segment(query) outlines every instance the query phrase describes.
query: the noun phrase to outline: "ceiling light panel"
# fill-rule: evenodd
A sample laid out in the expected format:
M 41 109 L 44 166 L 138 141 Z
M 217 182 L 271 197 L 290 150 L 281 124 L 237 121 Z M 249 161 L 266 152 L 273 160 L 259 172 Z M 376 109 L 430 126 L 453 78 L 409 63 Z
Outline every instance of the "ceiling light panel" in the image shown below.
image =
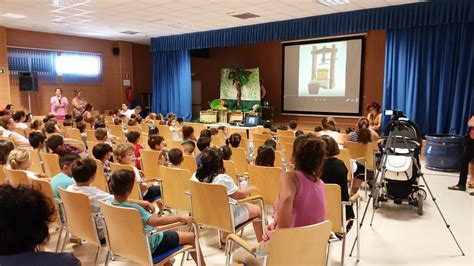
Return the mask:
M 351 3 L 351 1 L 349 0 L 318 0 L 318 4 L 319 3 L 326 6 L 331 6 L 342 5 Z
M 20 14 L 14 13 L 3 13 L 5 14 L 1 14 L 0 16 L 8 18 L 17 19 L 21 19 L 26 17 L 28 16 Z

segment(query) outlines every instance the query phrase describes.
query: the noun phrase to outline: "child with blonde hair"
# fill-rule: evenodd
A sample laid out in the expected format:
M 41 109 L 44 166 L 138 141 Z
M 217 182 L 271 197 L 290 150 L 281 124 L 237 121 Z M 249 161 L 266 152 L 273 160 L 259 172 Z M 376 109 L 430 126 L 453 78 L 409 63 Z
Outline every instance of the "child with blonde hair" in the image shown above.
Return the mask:
M 30 156 L 28 151 L 25 149 L 15 149 L 10 152 L 7 162 L 8 163 L 7 168 L 9 167 L 10 169 L 15 170 L 20 170 L 26 173 L 29 178 L 36 179 L 40 177 L 44 177 L 44 174 L 40 173 L 36 174 L 28 169 L 30 168 L 31 164 Z

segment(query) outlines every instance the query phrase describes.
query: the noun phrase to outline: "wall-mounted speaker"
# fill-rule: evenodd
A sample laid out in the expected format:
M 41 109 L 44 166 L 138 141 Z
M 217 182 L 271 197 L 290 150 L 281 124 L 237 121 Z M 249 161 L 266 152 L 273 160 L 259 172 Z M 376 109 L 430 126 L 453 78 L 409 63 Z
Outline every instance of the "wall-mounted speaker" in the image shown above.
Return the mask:
M 117 55 L 120 55 L 120 48 L 116 47 L 115 47 L 112 49 L 113 55 L 119 56 Z
M 19 85 L 20 91 L 38 91 L 38 84 L 37 73 L 35 72 L 19 72 Z

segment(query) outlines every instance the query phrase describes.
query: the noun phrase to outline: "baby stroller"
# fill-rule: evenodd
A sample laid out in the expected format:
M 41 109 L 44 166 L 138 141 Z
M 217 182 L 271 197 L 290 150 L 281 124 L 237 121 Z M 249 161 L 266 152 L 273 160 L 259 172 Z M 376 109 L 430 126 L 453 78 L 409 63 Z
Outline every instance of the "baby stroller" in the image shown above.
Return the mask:
M 373 185 L 374 207 L 378 208 L 380 203 L 388 200 L 392 200 L 397 204 L 401 204 L 405 202 L 417 207 L 419 216 L 423 214 L 423 202 L 426 198 L 427 194 L 420 184 L 421 171 L 420 166 L 421 136 L 417 125 L 408 119 L 399 111 L 395 111 L 394 117 L 388 124 L 385 129 L 384 136 L 379 143 L 380 150 L 379 157 L 377 161 L 377 172 L 374 187 Z

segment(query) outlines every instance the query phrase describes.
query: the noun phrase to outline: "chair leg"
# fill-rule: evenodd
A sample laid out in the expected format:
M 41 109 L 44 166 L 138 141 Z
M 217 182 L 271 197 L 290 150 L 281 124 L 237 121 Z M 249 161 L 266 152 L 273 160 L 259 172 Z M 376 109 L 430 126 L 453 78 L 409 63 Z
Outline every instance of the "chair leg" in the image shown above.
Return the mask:
M 105 261 L 105 265 L 107 266 L 109 262 L 111 253 L 110 250 L 107 250 Z
M 59 230 L 56 248 L 55 247 L 55 252 L 58 252 L 62 237 L 63 230 L 63 226 L 61 225 L 59 229 Z
M 359 219 L 359 215 L 358 211 L 355 214 L 356 218 L 355 216 L 356 227 L 356 231 L 357 249 L 357 262 L 359 262 L 360 258 L 360 228 Z M 359 207 L 359 202 L 357 199 L 356 204 L 356 208 L 358 209 Z
M 221 233 L 221 232 L 222 231 L 218 230 L 219 249 L 223 249 L 222 248 Z
M 342 243 L 341 259 L 341 266 L 342 266 L 344 265 L 345 251 L 346 234 L 345 233 L 343 234 Z
M 101 248 L 100 246 L 99 246 L 96 253 L 94 260 L 94 265 L 97 265 L 97 263 L 99 255 Z
M 65 235 L 64 241 L 62 245 L 61 252 L 63 252 L 67 243 L 68 242 L 70 237 L 69 232 L 66 232 L 66 237 Z
M 227 241 L 227 244 L 225 248 L 226 262 L 226 264 L 224 265 L 229 266 L 230 264 L 231 255 L 232 249 L 232 241 L 228 240 L 230 241 Z
M 183 252 L 182 258 L 181 259 L 180 266 L 183 266 L 185 258 L 187 255 L 188 254 L 190 253 L 186 252 Z

